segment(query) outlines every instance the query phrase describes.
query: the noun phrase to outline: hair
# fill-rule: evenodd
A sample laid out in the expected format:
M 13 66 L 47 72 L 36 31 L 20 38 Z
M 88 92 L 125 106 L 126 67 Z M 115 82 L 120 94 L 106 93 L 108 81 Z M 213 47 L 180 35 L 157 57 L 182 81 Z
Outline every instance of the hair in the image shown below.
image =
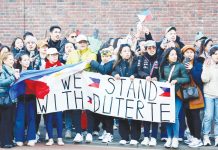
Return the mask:
M 50 27 L 49 31 L 52 32 L 53 32 L 54 28 L 55 30 L 56 28 L 61 30 L 61 27 L 57 25 L 54 25 Z
M 1 52 L 3 48 L 6 48 L 10 51 L 8 52 L 11 52 L 11 50 L 8 46 L 4 45 L 3 44 L 0 48 L 0 52 Z
M 162 57 L 159 68 L 160 68 L 160 73 L 162 76 L 163 70 L 163 68 L 166 63 L 169 63 L 167 59 L 169 55 L 172 50 L 175 50 L 177 55 L 177 61 L 181 61 L 180 60 L 178 56 L 179 49 L 178 48 L 174 48 L 172 47 L 167 49 L 163 52 Z
M 22 64 L 21 66 L 20 61 L 22 61 L 22 57 L 25 55 L 29 57 L 30 57 L 28 54 L 24 53 L 18 56 L 20 57 L 17 58 L 17 62 L 14 66 L 15 69 L 19 69 L 21 72 L 22 68 Z
M 7 53 L 2 53 L 4 54 L 0 55 L 0 65 L 2 68 L 3 62 L 3 61 L 7 59 L 9 55 L 10 57 L 10 55 L 13 56 L 13 53 L 9 52 L 5 52 Z
M 22 38 L 18 37 L 14 38 L 14 39 L 11 45 L 11 50 L 15 48 L 15 43 L 17 40 L 18 39 L 22 40 L 22 41 L 24 45 L 24 42 Z
M 112 45 L 110 45 L 110 44 L 113 39 L 114 38 L 110 38 L 104 43 L 103 43 L 99 50 L 101 51 L 102 49 L 107 48 L 110 46 L 114 46 Z
M 34 36 L 32 32 L 26 31 L 28 32 L 25 32 L 23 36 L 23 40 L 25 40 L 27 36 Z
M 78 35 L 77 31 L 73 29 L 70 29 L 66 31 L 65 36 L 66 38 L 70 36 L 73 32 L 74 33 L 78 36 Z
M 118 44 L 119 39 L 122 39 L 120 38 L 116 38 L 114 39 L 113 48 L 116 49 Z
M 210 38 L 205 38 L 207 39 L 202 40 L 200 48 L 199 56 L 200 55 L 204 52 L 206 47 L 210 40 L 211 41 L 213 40 Z
M 131 46 L 128 44 L 121 44 L 121 45 L 117 54 L 117 58 L 115 62 L 114 63 L 113 68 L 114 68 L 120 63 L 122 59 L 121 55 L 120 55 L 124 47 L 129 47 L 131 52 L 131 56 L 129 60 L 128 59 L 129 65 L 130 66 L 131 66 L 133 61 L 133 58 L 135 55 L 133 51 L 131 51 Z

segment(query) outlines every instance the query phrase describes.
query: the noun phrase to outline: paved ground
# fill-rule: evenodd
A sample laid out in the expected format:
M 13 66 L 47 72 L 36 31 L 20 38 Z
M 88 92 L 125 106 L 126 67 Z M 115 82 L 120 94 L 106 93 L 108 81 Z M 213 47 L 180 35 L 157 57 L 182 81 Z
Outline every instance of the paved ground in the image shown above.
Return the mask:
M 89 144 L 84 143 L 80 144 L 73 144 L 73 139 L 64 139 L 65 145 L 63 146 L 59 146 L 56 144 L 55 144 L 52 146 L 45 146 L 44 137 L 43 133 L 41 136 L 41 143 L 37 143 L 35 147 L 27 147 L 29 146 L 17 147 L 16 147 L 12 149 L 19 150 L 24 150 L 29 149 L 33 150 L 37 149 L 44 150 L 60 150 L 58 149 L 65 150 L 69 150 L 67 149 L 74 150 L 115 150 L 135 150 L 150 149 L 154 149 L 158 150 L 165 149 L 163 145 L 164 145 L 164 142 L 162 142 L 158 141 L 158 145 L 155 147 L 149 147 L 141 146 L 140 144 L 137 146 L 133 146 L 126 144 L 128 145 L 123 146 L 119 145 L 119 142 L 120 138 L 118 134 L 118 130 L 115 130 L 114 135 L 114 139 L 112 143 L 107 144 L 101 143 L 101 141 L 97 139 L 97 136 L 94 136 L 94 140 L 93 143 Z M 196 149 L 205 150 L 203 149 L 212 150 L 217 150 L 218 148 L 218 147 L 210 146 L 208 147 L 204 147 L 198 148 Z M 191 149 L 182 142 L 180 142 L 180 144 L 179 149 L 184 150 Z M 41 128 L 41 132 L 45 129 Z M 75 133 L 73 133 L 73 138 L 75 135 Z M 214 141 L 211 142 L 214 143 Z M 54 132 L 55 134 L 55 131 Z

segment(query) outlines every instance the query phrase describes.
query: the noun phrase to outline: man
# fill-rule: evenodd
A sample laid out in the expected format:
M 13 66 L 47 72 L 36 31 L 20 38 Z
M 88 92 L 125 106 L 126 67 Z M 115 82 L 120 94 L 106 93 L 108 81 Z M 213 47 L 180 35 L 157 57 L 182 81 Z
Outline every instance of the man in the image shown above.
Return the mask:
M 61 41 L 60 39 L 61 35 L 61 27 L 59 26 L 53 25 L 55 26 L 51 26 L 49 32 L 50 30 L 50 39 L 48 41 L 48 48 L 56 48 L 58 51 L 59 53 L 60 49 L 60 45 Z

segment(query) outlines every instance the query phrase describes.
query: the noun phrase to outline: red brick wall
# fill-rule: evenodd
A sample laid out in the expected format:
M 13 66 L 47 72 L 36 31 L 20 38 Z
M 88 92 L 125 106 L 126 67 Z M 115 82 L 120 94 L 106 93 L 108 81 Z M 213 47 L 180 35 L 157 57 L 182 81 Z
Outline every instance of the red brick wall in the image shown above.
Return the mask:
M 195 33 L 198 31 L 202 31 L 207 35 L 213 38 L 217 38 L 218 28 L 218 0 L 145 0 L 1 0 L 0 11 L 0 41 L 4 44 L 10 45 L 13 38 L 17 36 L 22 36 L 24 30 L 33 32 L 38 39 L 45 37 L 45 32 L 49 29 L 50 25 L 58 24 L 62 27 L 63 32 L 71 28 L 75 28 L 90 36 L 95 28 L 99 29 L 100 33 L 99 36 L 103 41 L 109 37 L 117 37 L 129 32 L 130 28 L 134 28 L 135 29 L 138 19 L 136 15 L 148 7 L 151 11 L 153 16 L 153 20 L 149 22 L 147 25 L 152 33 L 155 40 L 159 40 L 163 35 L 166 27 L 173 25 L 177 27 L 177 32 L 186 44 L 193 42 Z

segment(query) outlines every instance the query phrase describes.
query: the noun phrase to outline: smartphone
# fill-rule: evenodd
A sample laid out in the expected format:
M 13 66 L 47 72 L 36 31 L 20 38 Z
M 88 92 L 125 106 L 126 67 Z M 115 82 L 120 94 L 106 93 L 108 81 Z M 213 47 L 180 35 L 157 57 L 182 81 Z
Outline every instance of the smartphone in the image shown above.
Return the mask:
M 190 58 L 184 58 L 183 63 L 184 64 L 188 64 L 190 62 Z
M 166 38 L 165 37 L 162 41 L 162 43 L 166 44 L 167 42 L 168 44 L 168 39 Z

